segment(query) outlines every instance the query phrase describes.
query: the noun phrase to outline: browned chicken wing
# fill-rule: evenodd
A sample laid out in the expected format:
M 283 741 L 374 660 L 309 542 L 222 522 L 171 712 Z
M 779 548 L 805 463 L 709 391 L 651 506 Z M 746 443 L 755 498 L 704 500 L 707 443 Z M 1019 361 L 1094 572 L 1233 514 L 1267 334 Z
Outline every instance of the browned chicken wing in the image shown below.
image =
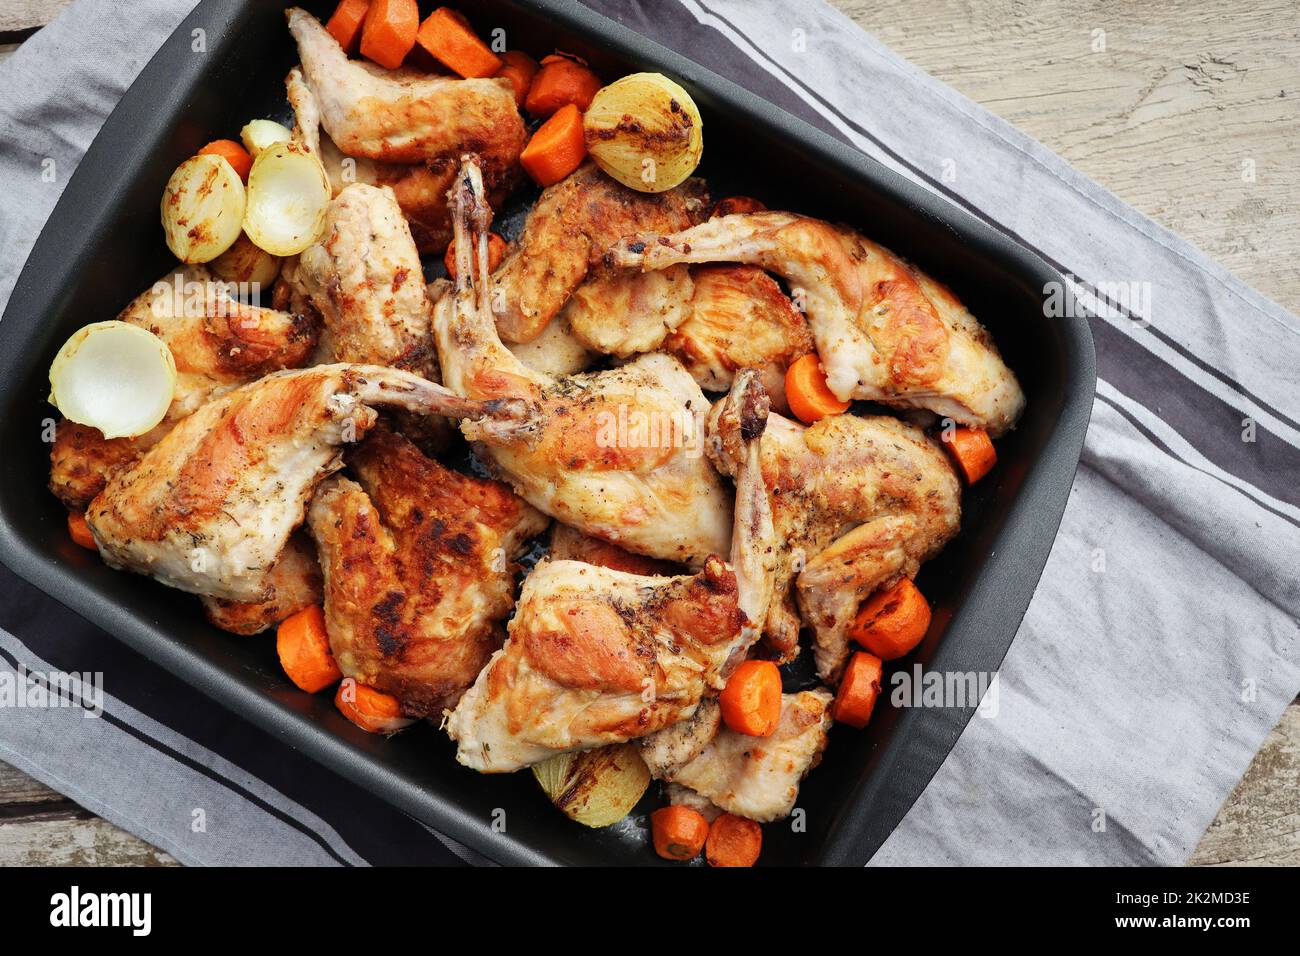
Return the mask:
M 287 10 L 289 28 L 298 45 L 302 76 L 314 102 L 314 113 L 334 144 L 346 155 L 389 164 L 436 164 L 471 150 L 482 158 L 485 178 L 494 186 L 517 176 L 518 158 L 528 136 L 516 105 L 511 81 L 502 78 L 458 79 L 407 69 L 388 70 L 363 61 L 350 59 L 317 19 L 297 7 Z
M 738 368 L 757 368 L 775 409 L 785 412 L 784 375 L 793 360 L 814 350 L 813 338 L 805 319 L 771 276 L 758 267 L 742 265 L 693 266 L 677 266 L 645 273 L 600 271 L 577 288 L 547 330 L 562 322 L 571 329 L 575 340 L 588 351 L 623 358 L 661 348 L 677 357 L 704 391 L 727 391 Z
M 381 365 L 406 369 L 436 381 L 436 362 L 430 330 L 429 308 L 419 256 L 408 227 L 391 189 L 356 183 L 344 189 L 328 204 L 323 232 L 318 240 L 302 252 L 287 278 L 323 318 L 323 326 L 315 360 L 320 363 L 340 362 Z
M 298 66 L 286 78 L 287 93 L 296 117 L 295 138 L 320 157 L 335 197 L 350 185 L 357 183 L 390 188 L 408 222 L 417 249 L 423 253 L 443 253 L 450 242 L 451 230 L 446 194 L 456 175 L 458 156 L 454 154 L 414 164 L 385 163 L 364 157 L 346 155 L 327 135 L 321 135 L 319 110 Z M 501 203 L 521 180 L 512 167 L 501 172 L 497 181 L 487 184 L 493 203 Z
M 175 360 L 178 375 L 176 395 L 167 417 L 173 421 L 189 414 L 216 395 L 274 371 L 300 367 L 310 361 L 321 331 L 312 317 L 248 304 L 231 297 L 230 287 L 200 265 L 189 265 L 164 277 L 130 303 L 116 318 L 151 331 L 167 344 Z
M 770 606 L 763 633 L 771 651 L 782 661 L 797 656 L 800 619 L 795 607 L 795 587 L 805 622 L 815 630 L 817 671 L 825 680 L 837 677 L 848 650 L 847 632 L 860 605 L 873 591 L 902 576 L 914 576 L 920 563 L 932 556 L 957 532 L 960 516 L 960 486 L 945 453 L 919 429 L 887 416 L 863 417 L 847 414 L 828 417 L 808 428 L 772 414 L 762 441 L 762 474 L 771 499 L 779 551 L 775 598 Z M 718 414 L 710 418 L 710 455 L 724 473 L 734 473 L 744 446 L 734 425 Z
M 170 424 L 165 421 L 150 432 L 136 438 L 105 439 L 98 429 L 65 420 L 58 421 L 51 449 L 50 489 L 69 510 L 81 512 L 85 510 L 96 495 L 102 491 L 109 478 L 114 472 L 135 462 L 170 430 Z
M 824 689 L 782 695 L 781 716 L 777 728 L 770 736 L 758 738 L 732 731 L 715 718 L 687 721 L 661 731 L 643 741 L 642 754 L 654 777 L 688 789 L 721 810 L 764 823 L 787 817 L 795 806 L 801 781 L 821 758 L 832 721 L 828 709 L 833 696 Z M 699 708 L 710 717 L 717 708 Z
M 430 717 L 455 704 L 503 639 L 501 623 L 513 607 L 515 562 L 529 539 L 544 530 L 548 520 L 500 483 L 462 475 L 425 456 L 406 439 L 380 428 L 346 457 L 356 481 L 334 476 L 319 487 L 309 508 L 308 525 L 320 551 L 325 577 L 325 612 L 331 648 L 343 674 L 398 698 L 409 717 Z
M 501 337 L 508 342 L 526 342 L 536 337 L 558 313 L 591 270 L 599 268 L 604 251 L 620 237 L 646 231 L 672 232 L 700 221 L 706 211 L 707 199 L 702 181 L 693 179 L 662 194 L 639 193 L 616 182 L 589 162 L 563 180 L 547 188 L 528 215 L 523 233 L 493 277 L 494 289 L 493 310 Z
M 730 261 L 759 266 L 785 277 L 806 305 L 805 310 L 831 390 L 840 400 L 867 399 L 904 407 L 924 408 L 965 425 L 985 428 L 995 437 L 1014 425 L 1024 406 L 1024 395 L 1013 373 L 1004 363 L 990 335 L 948 289 L 887 250 L 851 230 L 792 213 L 762 212 L 721 216 L 672 236 L 645 234 L 621 241 L 608 257 L 611 263 L 651 270 L 687 263 Z
M 692 312 L 694 286 L 690 271 L 685 266 L 648 273 L 597 272 L 573 292 L 555 322 L 566 322 L 579 342 L 592 352 L 624 358 L 658 349 L 668 335 L 685 322 Z
M 754 266 L 699 266 L 692 268 L 693 294 L 690 314 L 665 340 L 662 347 L 677 357 L 705 391 L 724 391 L 730 387 L 738 369 L 756 369 L 776 411 L 786 414 L 785 372 L 794 360 L 815 350 L 808 323 L 770 275 Z

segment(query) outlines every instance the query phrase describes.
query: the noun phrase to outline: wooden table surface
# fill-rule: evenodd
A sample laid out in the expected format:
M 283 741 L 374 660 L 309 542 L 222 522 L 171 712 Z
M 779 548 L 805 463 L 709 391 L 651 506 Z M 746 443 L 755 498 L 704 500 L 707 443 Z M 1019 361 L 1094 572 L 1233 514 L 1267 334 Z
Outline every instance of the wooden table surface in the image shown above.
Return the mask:
M 1294 148 L 1300 137 L 1300 24 L 1294 0 L 1258 0 L 1229 10 L 1214 0 L 1142 5 L 1120 0 L 983 0 L 831 0 L 840 9 L 911 61 L 1030 134 L 1145 214 L 1185 237 L 1286 309 L 1300 312 L 1300 168 Z M 1193 864 L 1300 864 L 1300 704 L 1290 706 L 1196 848 Z M 4 764 L 0 764 L 0 865 L 45 863 L 154 865 L 174 863 L 168 855 L 122 831 Z M 0 14 L 0 35 L 47 22 L 67 0 L 8 0 Z M 0 57 L 23 37 L 0 36 Z M 1253 163 L 1255 181 L 1242 181 L 1245 161 Z

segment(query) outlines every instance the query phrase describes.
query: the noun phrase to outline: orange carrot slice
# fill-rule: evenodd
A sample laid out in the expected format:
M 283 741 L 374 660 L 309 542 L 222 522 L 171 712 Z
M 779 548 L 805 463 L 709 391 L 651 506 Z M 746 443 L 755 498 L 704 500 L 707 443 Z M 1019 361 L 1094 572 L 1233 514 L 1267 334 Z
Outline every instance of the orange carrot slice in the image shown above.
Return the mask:
M 467 19 L 457 11 L 442 6 L 430 14 L 420 26 L 416 38 L 420 45 L 442 63 L 464 78 L 478 78 L 495 76 L 502 67 L 502 61 L 474 32 Z
M 390 70 L 399 67 L 416 42 L 416 35 L 420 25 L 418 8 L 416 0 L 371 0 L 362 30 L 360 45 L 361 55 Z
M 254 159 L 240 143 L 227 139 L 220 139 L 209 143 L 199 150 L 199 155 L 219 155 L 227 161 L 245 183 L 246 182 Z
M 361 729 L 371 733 L 386 734 L 393 733 L 415 722 L 413 719 L 403 717 L 399 700 L 349 678 L 341 683 L 335 697 L 335 703 L 341 713 Z
M 568 105 L 575 105 L 579 111 L 585 111 L 602 85 L 597 75 L 580 59 L 561 54 L 553 54 L 543 58 L 539 71 L 533 79 L 525 101 L 525 108 L 530 115 L 537 117 L 551 116 Z
M 850 636 L 865 648 L 883 660 L 893 660 L 910 652 L 925 636 L 931 621 L 930 605 L 911 579 L 903 578 L 890 588 L 879 590 L 864 603 L 849 631 Z
M 959 427 L 950 433 L 941 433 L 941 441 L 951 456 L 957 469 L 968 484 L 972 484 L 978 481 L 992 469 L 997 460 L 996 451 L 986 431 L 982 429 Z
M 355 54 L 370 4 L 370 0 L 341 0 L 326 25 L 326 29 L 336 40 L 347 54 Z
M 76 544 L 84 548 L 97 551 L 98 547 L 83 512 L 69 512 L 67 522 L 69 535 Z
M 850 406 L 849 402 L 840 401 L 830 390 L 826 383 L 826 378 L 817 355 L 811 353 L 801 357 L 791 364 L 787 370 L 785 383 L 787 400 L 792 412 L 804 423 L 810 425 L 825 417 L 845 412 Z
M 495 75 L 509 79 L 513 85 L 517 107 L 523 109 L 529 89 L 539 69 L 537 61 L 523 51 L 509 50 L 500 55 L 502 65 Z
M 881 689 L 882 661 L 874 655 L 864 652 L 855 652 L 844 672 L 831 710 L 832 716 L 835 720 L 860 729 L 868 723 Z
M 755 821 L 724 812 L 710 826 L 705 849 L 707 862 L 713 867 L 752 867 L 760 856 L 762 842 L 761 826 Z
M 525 147 L 520 157 L 521 165 L 538 184 L 545 187 L 561 180 L 578 168 L 585 156 L 585 149 L 582 114 L 574 104 L 568 104 L 560 109 L 535 132 Z
M 732 731 L 756 737 L 768 737 L 775 731 L 780 720 L 782 683 L 779 668 L 772 661 L 748 660 L 741 663 L 729 678 L 719 698 L 723 720 Z
M 277 652 L 285 673 L 296 686 L 309 693 L 315 693 L 337 683 L 343 676 L 335 661 L 328 639 L 323 610 L 319 605 L 312 605 L 290 616 L 280 623 L 277 630 Z
M 652 840 L 656 853 L 662 858 L 681 861 L 694 859 L 704 847 L 710 828 L 708 822 L 701 813 L 688 807 L 675 805 L 657 809 L 651 815 Z

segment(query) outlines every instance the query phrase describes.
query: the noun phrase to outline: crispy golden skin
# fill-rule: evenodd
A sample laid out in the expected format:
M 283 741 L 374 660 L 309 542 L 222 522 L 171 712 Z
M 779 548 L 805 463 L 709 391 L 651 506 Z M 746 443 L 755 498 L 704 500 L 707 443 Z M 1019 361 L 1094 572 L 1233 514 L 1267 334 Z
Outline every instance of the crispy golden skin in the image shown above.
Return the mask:
M 795 608 L 795 586 L 805 622 L 815 630 L 818 673 L 827 680 L 837 676 L 848 651 L 848 629 L 859 606 L 875 590 L 902 575 L 913 576 L 921 562 L 938 552 L 959 529 L 961 488 L 944 452 L 920 430 L 889 416 L 861 417 L 849 414 L 827 417 L 808 428 L 774 414 L 769 416 L 761 447 L 763 480 L 771 501 L 778 550 L 775 595 L 767 614 L 763 635 L 773 655 L 784 661 L 797 656 L 800 618 Z M 739 430 L 715 414 L 710 421 L 709 455 L 724 473 L 735 473 L 742 459 Z
M 537 567 L 525 581 L 506 647 L 495 655 L 448 720 L 447 731 L 458 744 L 458 761 L 482 772 L 509 772 L 567 750 L 587 749 L 644 736 L 690 715 L 708 688 L 721 682 L 723 670 L 745 631 L 735 573 L 719 558 L 711 558 L 696 576 L 645 577 L 573 561 L 547 561 Z
M 729 564 L 712 555 L 696 575 L 655 576 L 631 573 L 573 560 L 547 560 L 526 578 L 506 645 L 494 655 L 446 723 L 449 735 L 458 743 L 457 760 L 483 772 L 510 772 L 562 751 L 581 750 L 642 737 L 691 716 L 705 695 L 717 693 L 757 636 L 771 597 L 776 545 L 768 497 L 762 480 L 758 442 L 767 413 L 766 400 L 752 375 L 744 373 L 722 404 L 721 417 L 735 420 L 744 448 L 738 455 L 737 498 Z
M 65 420 L 58 422 L 55 440 L 51 447 L 50 489 L 69 510 L 84 511 L 116 470 L 131 465 L 162 435 L 154 435 L 159 429 L 134 439 L 125 438 L 105 439 L 98 429 Z
M 303 315 L 250 305 L 234 299 L 203 265 L 190 265 L 168 274 L 132 301 L 116 318 L 154 333 L 168 345 L 177 367 L 177 382 L 172 404 L 164 420 L 154 430 L 138 438 L 105 440 L 99 430 L 65 421 L 59 424 L 51 452 L 50 490 L 69 508 L 83 511 L 115 471 L 131 464 L 166 435 L 176 423 L 216 396 L 268 373 L 306 364 L 315 349 L 319 332 L 317 324 Z
M 323 600 L 322 576 L 314 544 L 308 535 L 299 530 L 292 535 L 267 576 L 267 582 L 270 593 L 266 600 L 258 602 L 239 602 L 205 596 L 201 598 L 208 620 L 221 629 L 240 635 L 254 635 L 276 625 L 293 614 Z
M 296 138 L 320 157 L 335 197 L 349 185 L 356 183 L 390 187 L 408 223 L 417 248 L 422 253 L 443 253 L 451 239 L 447 193 L 455 177 L 459 157 L 451 154 L 411 164 L 381 162 L 361 156 L 348 156 L 328 136 L 320 134 L 320 110 L 300 68 L 294 67 L 286 78 L 287 95 L 296 116 Z M 522 176 L 516 164 L 509 164 L 493 170 L 493 177 L 487 184 L 494 205 L 500 203 L 521 183 Z
M 795 359 L 814 350 L 814 343 L 807 322 L 772 277 L 757 267 L 741 265 L 694 266 L 691 271 L 694 287 L 690 316 L 662 343 L 665 350 L 676 356 L 705 391 L 723 391 L 730 388 L 736 372 L 743 368 L 755 368 L 778 413 L 787 411 L 784 384 L 785 371 Z
M 527 134 L 515 102 L 512 84 L 504 78 L 455 79 L 410 69 L 387 70 L 364 61 L 349 59 L 317 19 L 297 7 L 287 10 L 288 26 L 298 45 L 302 76 L 314 99 L 320 122 L 333 142 L 346 155 L 393 164 L 426 164 L 472 152 L 481 156 L 487 180 L 496 184 L 516 168 Z
M 693 179 L 662 194 L 646 194 L 624 187 L 600 171 L 593 163 L 586 163 L 565 179 L 547 188 L 529 214 L 521 237 L 493 276 L 494 298 L 493 310 L 501 337 L 508 342 L 526 342 L 538 336 L 587 276 L 600 266 L 604 252 L 621 237 L 645 231 L 667 232 L 685 228 L 702 219 L 708 202 L 703 181 Z
M 689 268 L 681 267 L 646 273 L 614 272 L 604 271 L 596 273 L 576 289 L 553 324 L 567 323 L 578 340 L 590 351 L 622 358 L 658 349 L 668 335 L 682 325 L 692 312 L 693 284 Z
M 821 689 L 782 695 L 781 718 L 775 731 L 767 737 L 754 738 L 713 723 L 715 734 L 692 754 L 696 740 L 690 748 L 672 748 L 676 737 L 689 737 L 695 723 L 668 728 L 643 742 L 642 752 L 655 777 L 688 788 L 724 811 L 766 823 L 788 816 L 794 806 L 802 779 L 819 762 L 832 720 L 827 710 L 833 695 Z
M 990 336 L 951 291 L 887 249 L 852 230 L 788 212 L 761 212 L 723 216 L 673 235 L 647 233 L 621 240 L 608 255 L 609 263 L 649 270 L 672 267 L 682 263 L 737 262 L 758 266 L 783 276 L 803 302 L 830 390 L 841 400 L 867 399 L 907 408 L 923 408 L 969 426 L 986 428 L 995 437 L 1013 426 L 1024 408 L 1024 393 Z
M 406 369 L 436 381 L 436 362 L 430 330 L 429 308 L 419 257 L 411 233 L 391 189 L 358 183 L 347 187 L 329 202 L 321 237 L 301 253 L 286 277 L 299 294 L 306 297 L 324 321 L 315 361 L 322 363 L 341 362 L 380 365 Z
M 484 435 L 473 424 L 461 426 L 468 439 L 481 440 L 494 467 L 528 502 L 558 520 L 638 553 L 699 566 L 708 555 L 724 552 L 730 534 L 732 502 L 722 480 L 700 451 L 707 402 L 698 386 L 673 357 L 655 352 L 617 368 L 556 378 L 531 369 L 503 345 L 497 333 L 485 257 L 475 263 L 491 212 L 484 202 L 481 179 L 472 161 L 466 163 L 456 188 L 457 284 L 439 283 L 433 321 L 442 374 L 447 386 L 463 396 L 485 400 L 512 398 L 526 402 L 533 410 L 533 430 L 503 440 Z
M 347 457 L 356 481 L 335 477 L 319 489 L 309 509 L 308 524 L 318 546 L 325 575 L 325 611 L 331 647 L 344 674 L 399 698 L 408 717 L 434 716 L 457 701 L 502 640 L 501 622 L 513 607 L 515 564 L 528 539 L 542 531 L 548 520 L 498 482 L 461 475 L 426 457 L 410 441 L 380 428 Z
M 366 434 L 376 421 L 378 408 L 403 410 L 426 415 L 491 416 L 484 428 L 521 428 L 519 403 L 471 403 L 410 372 L 375 366 L 336 364 L 275 373 L 217 398 L 183 420 L 132 466 L 118 470 L 88 508 L 87 520 L 107 564 L 148 574 L 182 590 L 243 602 L 268 600 L 268 577 L 291 532 L 301 523 L 308 500 L 321 480 L 342 466 L 342 449 Z

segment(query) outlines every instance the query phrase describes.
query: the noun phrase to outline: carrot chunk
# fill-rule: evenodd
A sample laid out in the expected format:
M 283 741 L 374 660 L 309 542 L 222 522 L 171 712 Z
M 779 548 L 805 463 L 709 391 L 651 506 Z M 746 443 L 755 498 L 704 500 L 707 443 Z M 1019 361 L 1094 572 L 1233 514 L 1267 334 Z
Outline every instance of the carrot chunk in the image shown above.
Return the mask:
M 341 683 L 335 697 L 335 703 L 341 713 L 356 725 L 367 732 L 384 734 L 393 733 L 415 722 L 402 716 L 399 699 L 349 678 Z
M 883 660 L 893 660 L 910 652 L 924 637 L 931 621 L 930 605 L 911 579 L 903 578 L 893 586 L 876 592 L 863 605 L 849 631 L 850 636 L 866 649 Z
M 489 271 L 494 271 L 503 259 L 507 248 L 504 238 L 495 233 L 489 233 L 488 237 Z M 444 263 L 449 277 L 455 280 L 457 276 L 455 240 L 453 240 L 449 246 L 444 257 Z
M 495 76 L 502 67 L 502 61 L 475 33 L 465 17 L 459 12 L 442 6 L 430 14 L 420 26 L 416 38 L 420 45 L 442 63 L 464 78 L 479 78 Z
M 717 818 L 710 827 L 705 848 L 707 862 L 713 867 L 752 867 L 761 853 L 762 833 L 760 825 L 755 821 L 725 812 Z
M 825 417 L 845 412 L 850 406 L 849 402 L 840 401 L 829 389 L 817 354 L 810 353 L 799 358 L 787 368 L 785 384 L 788 403 L 792 412 L 804 423 L 810 425 Z
M 695 858 L 703 848 L 710 830 L 708 822 L 701 813 L 688 807 L 675 805 L 657 809 L 651 815 L 652 840 L 656 853 L 664 859 L 686 861 Z
M 768 207 L 759 200 L 746 196 L 733 196 L 721 199 L 715 204 L 710 214 L 710 218 L 716 218 L 728 215 L 753 213 L 766 211 Z
M 525 107 L 528 113 L 535 117 L 549 117 L 568 105 L 575 105 L 579 111 L 585 111 L 602 85 L 598 76 L 580 59 L 561 54 L 552 54 L 542 59 L 540 68 L 533 80 L 525 101 Z
M 418 8 L 416 0 L 371 0 L 361 34 L 360 51 L 363 56 L 388 69 L 395 69 L 399 67 L 416 42 L 416 35 L 420 25 Z
M 835 720 L 860 729 L 868 723 L 881 689 L 882 660 L 874 655 L 864 652 L 855 652 L 844 672 L 832 708 L 832 716 Z
M 723 720 L 732 731 L 756 737 L 768 737 L 775 731 L 780 720 L 782 683 L 779 668 L 772 661 L 748 660 L 741 663 L 729 678 L 719 698 Z
M 582 115 L 576 105 L 568 104 L 559 110 L 534 133 L 521 154 L 520 161 L 526 172 L 540 185 L 545 187 L 561 180 L 578 168 L 585 156 L 585 148 Z
M 78 512 L 69 512 L 67 522 L 69 535 L 77 545 L 90 550 L 99 550 L 86 519 L 84 513 Z
M 968 484 L 972 484 L 978 481 L 992 469 L 997 460 L 996 451 L 986 431 L 982 429 L 958 427 L 949 434 L 941 432 L 941 440 L 952 458 L 957 469 Z
M 277 652 L 285 673 L 296 686 L 309 693 L 315 693 L 337 683 L 343 676 L 335 661 L 328 640 L 323 610 L 319 605 L 312 605 L 290 616 L 280 623 L 277 630 Z
M 209 143 L 199 150 L 199 155 L 219 155 L 227 161 L 245 183 L 246 182 L 254 159 L 240 143 L 227 139 L 219 139 Z
M 341 0 L 326 25 L 326 29 L 336 40 L 345 52 L 349 54 L 355 53 L 370 4 L 370 0 Z
M 502 65 L 495 75 L 509 79 L 513 85 L 517 107 L 523 109 L 529 89 L 539 69 L 537 61 L 523 51 L 509 50 L 500 55 Z

